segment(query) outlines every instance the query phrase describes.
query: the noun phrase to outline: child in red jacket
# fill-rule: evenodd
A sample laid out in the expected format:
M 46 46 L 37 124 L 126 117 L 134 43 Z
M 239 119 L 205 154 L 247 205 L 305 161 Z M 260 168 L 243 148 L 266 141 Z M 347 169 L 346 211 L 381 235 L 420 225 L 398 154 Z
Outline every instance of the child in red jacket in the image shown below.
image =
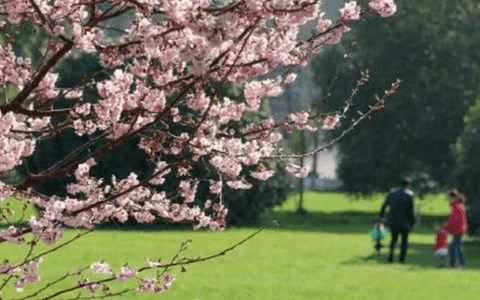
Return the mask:
M 444 267 L 445 263 L 445 259 L 448 254 L 447 237 L 446 232 L 439 227 L 440 226 L 435 226 L 434 228 L 434 232 L 436 236 L 435 241 L 434 248 L 434 252 L 433 256 L 439 268 Z
M 452 209 L 447 223 L 443 229 L 447 232 L 453 235 L 453 239 L 450 248 L 450 259 L 451 257 L 450 266 L 455 268 L 455 261 L 457 256 L 459 260 L 459 268 L 465 268 L 465 254 L 464 247 L 463 236 L 468 230 L 465 208 L 465 199 L 463 195 L 456 189 L 452 189 L 448 194 L 450 198 L 450 205 Z

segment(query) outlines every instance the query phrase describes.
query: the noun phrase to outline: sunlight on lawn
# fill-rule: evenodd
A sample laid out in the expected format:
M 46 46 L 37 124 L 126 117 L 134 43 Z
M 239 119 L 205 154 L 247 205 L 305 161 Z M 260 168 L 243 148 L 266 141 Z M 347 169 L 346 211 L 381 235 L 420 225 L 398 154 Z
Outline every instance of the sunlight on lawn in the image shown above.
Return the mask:
M 14 197 L 9 198 L 4 199 L 0 203 L 0 208 L 6 217 L 7 218 L 0 221 L 0 225 L 7 225 L 12 224 L 18 222 L 27 222 L 31 215 L 38 215 L 33 205 L 27 203 L 23 200 L 18 200 Z M 15 211 L 15 215 L 9 215 L 8 210 Z
M 433 236 L 430 226 L 447 219 L 448 205 L 442 196 L 424 200 L 422 210 L 432 206 L 434 213 L 423 215 L 424 227 L 410 235 L 410 245 L 406 265 L 385 263 L 385 256 L 374 256 L 373 242 L 367 231 L 371 228 L 371 219 L 377 215 L 384 197 L 380 195 L 370 200 L 354 200 L 342 194 L 326 193 L 306 193 L 305 204 L 308 213 L 304 216 L 293 214 L 296 204 L 293 196 L 284 206 L 266 214 L 263 218 L 264 223 L 276 219 L 280 224 L 269 228 L 236 249 L 219 258 L 201 263 L 185 266 L 186 272 L 181 272 L 180 268 L 173 268 L 170 273 L 178 276 L 171 289 L 160 296 L 164 299 L 223 299 L 262 299 L 300 299 L 449 299 L 467 297 L 480 293 L 477 274 L 480 267 L 480 253 L 476 252 L 478 245 L 469 239 L 466 248 L 468 269 L 464 270 L 435 269 L 432 256 Z M 40 267 L 40 274 L 45 282 L 55 279 L 67 272 L 73 272 L 80 266 L 84 267 L 94 262 L 104 260 L 117 272 L 127 261 L 131 267 L 143 267 L 147 259 L 169 261 L 178 249 L 182 240 L 191 239 L 192 243 L 182 257 L 203 257 L 217 253 L 233 245 L 254 232 L 257 228 L 230 228 L 223 232 L 211 232 L 187 230 L 167 231 L 137 231 L 101 230 L 88 235 L 76 243 L 76 247 L 67 247 L 58 251 L 55 257 L 46 256 Z M 2 245 L 2 252 L 8 257 L 13 253 L 21 254 L 17 245 Z M 159 295 L 145 294 L 129 295 L 122 297 L 128 299 L 158 299 Z M 14 298 L 32 291 L 31 286 L 19 294 L 10 287 L 4 294 Z M 83 275 L 91 279 L 100 278 L 87 271 Z M 66 235 L 72 237 L 77 231 L 68 229 Z M 113 283 L 108 285 L 113 290 L 121 285 Z M 132 287 L 137 282 L 133 279 L 128 282 Z M 387 236 L 384 245 L 389 242 L 391 236 Z M 40 249 L 47 250 L 48 246 L 42 245 Z

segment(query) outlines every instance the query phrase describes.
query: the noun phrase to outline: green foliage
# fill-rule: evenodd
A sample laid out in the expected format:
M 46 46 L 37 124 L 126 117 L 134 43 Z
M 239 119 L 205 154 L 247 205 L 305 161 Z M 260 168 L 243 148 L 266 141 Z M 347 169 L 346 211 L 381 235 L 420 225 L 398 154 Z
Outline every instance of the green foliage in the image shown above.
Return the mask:
M 478 131 L 480 127 L 480 98 L 478 98 L 474 104 L 470 108 L 464 119 L 464 126 L 463 131 L 457 142 L 456 147 L 456 152 L 458 156 L 458 162 L 461 163 L 467 162 L 467 161 L 472 155 L 474 150 L 476 150 L 474 146 L 478 139 Z
M 480 236 L 480 157 L 477 150 L 480 149 L 480 138 L 479 134 L 480 126 L 480 97 L 470 109 L 464 119 L 464 130 L 458 139 L 456 147 L 457 159 L 458 164 L 452 176 L 453 181 L 460 191 L 466 195 L 467 215 L 470 235 Z
M 43 29 L 37 30 L 31 22 L 23 21 L 18 24 L 19 25 L 8 22 L 2 29 L 2 34 L 9 40 L 12 45 L 14 52 L 18 54 L 18 56 L 25 57 L 30 57 L 32 60 L 32 67 L 35 68 L 43 62 L 43 56 L 46 50 L 49 39 L 47 32 Z M 18 36 L 15 40 L 14 36 Z
M 480 7 L 473 1 L 448 1 L 433 5 L 431 1 L 410 1 L 397 2 L 398 13 L 388 19 L 373 18 L 356 26 L 354 30 L 354 38 L 357 42 L 340 73 L 329 102 L 337 107 L 345 103 L 362 69 L 370 69 L 370 82 L 361 88 L 347 119 L 342 122 L 341 130 L 349 126 L 351 118 L 358 118 L 357 112 L 375 101 L 372 95 L 382 93 L 398 78 L 402 80 L 400 90 L 388 99 L 384 110 L 374 115 L 372 120 L 359 125 L 353 134 L 339 142 L 340 162 L 337 172 L 347 192 L 367 194 L 377 191 L 386 191 L 404 176 L 412 177 L 416 191 L 426 192 L 447 186 L 450 175 L 456 164 L 453 146 L 463 127 L 463 118 L 478 92 L 478 83 L 480 79 L 479 56 L 480 41 L 478 34 L 480 27 Z M 338 48 L 319 56 L 314 69 L 322 70 L 329 66 L 332 57 L 340 57 L 344 51 Z M 316 78 L 317 84 L 325 88 L 333 76 L 334 66 L 330 66 L 328 74 L 319 74 Z

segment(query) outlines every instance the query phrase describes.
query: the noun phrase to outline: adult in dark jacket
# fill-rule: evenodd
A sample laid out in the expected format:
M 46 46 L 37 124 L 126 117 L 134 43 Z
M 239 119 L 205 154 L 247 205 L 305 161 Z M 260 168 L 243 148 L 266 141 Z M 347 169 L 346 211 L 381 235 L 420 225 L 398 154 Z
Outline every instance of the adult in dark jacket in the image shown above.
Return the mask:
M 390 227 L 392 237 L 390 247 L 390 254 L 388 258 L 388 262 L 393 262 L 394 251 L 397 241 L 399 235 L 401 235 L 401 251 L 399 259 L 401 263 L 405 262 L 406 255 L 408 244 L 408 235 L 413 226 L 415 221 L 414 214 L 414 207 L 413 202 L 414 194 L 411 188 L 411 180 L 405 179 L 401 182 L 402 187 L 394 190 L 390 192 L 382 206 L 379 218 L 383 218 L 387 206 L 389 206 L 388 217 L 386 224 Z

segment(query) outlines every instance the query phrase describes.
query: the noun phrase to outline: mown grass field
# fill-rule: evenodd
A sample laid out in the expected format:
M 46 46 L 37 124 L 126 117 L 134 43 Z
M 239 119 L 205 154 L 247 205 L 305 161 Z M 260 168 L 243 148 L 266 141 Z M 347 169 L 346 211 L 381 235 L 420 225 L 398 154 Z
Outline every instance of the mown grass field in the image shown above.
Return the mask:
M 283 207 L 279 207 L 263 216 L 263 223 L 276 219 L 279 225 L 270 227 L 241 246 L 221 257 L 208 261 L 186 266 L 186 272 L 181 272 L 180 268 L 173 268 L 170 273 L 178 275 L 171 289 L 159 296 L 150 294 L 126 294 L 121 299 L 256 299 L 260 300 L 319 299 L 473 299 L 480 295 L 480 243 L 469 237 L 466 244 L 467 270 L 435 269 L 432 254 L 433 237 L 432 229 L 434 224 L 443 224 L 447 219 L 449 207 L 445 196 L 432 196 L 422 201 L 422 228 L 410 234 L 410 246 L 407 257 L 407 264 L 387 264 L 384 257 L 374 255 L 373 242 L 368 233 L 373 219 L 377 214 L 383 201 L 383 194 L 368 200 L 355 200 L 342 194 L 309 192 L 305 197 L 305 207 L 309 214 L 302 216 L 294 214 L 297 197 L 293 196 Z M 185 239 L 193 240 L 188 249 L 182 256 L 195 257 L 215 254 L 247 237 L 259 228 L 230 228 L 223 232 L 210 232 L 186 230 L 132 232 L 113 230 L 97 231 L 84 237 L 73 245 L 59 250 L 55 256 L 46 256 L 39 269 L 43 281 L 53 280 L 69 271 L 74 272 L 78 266 L 86 266 L 95 261 L 106 260 L 117 272 L 127 261 L 131 267 L 144 265 L 147 257 L 154 261 L 161 257 L 163 262 L 170 260 Z M 2 244 L 2 256 L 8 257 L 24 255 L 18 246 Z M 20 298 L 33 289 L 28 288 L 22 293 L 16 293 L 12 287 L 3 292 L 4 299 Z M 85 275 L 92 279 L 96 277 L 86 270 Z M 66 235 L 73 236 L 76 232 L 70 229 Z M 112 290 L 120 285 L 109 284 Z M 391 239 L 388 235 L 385 244 Z

